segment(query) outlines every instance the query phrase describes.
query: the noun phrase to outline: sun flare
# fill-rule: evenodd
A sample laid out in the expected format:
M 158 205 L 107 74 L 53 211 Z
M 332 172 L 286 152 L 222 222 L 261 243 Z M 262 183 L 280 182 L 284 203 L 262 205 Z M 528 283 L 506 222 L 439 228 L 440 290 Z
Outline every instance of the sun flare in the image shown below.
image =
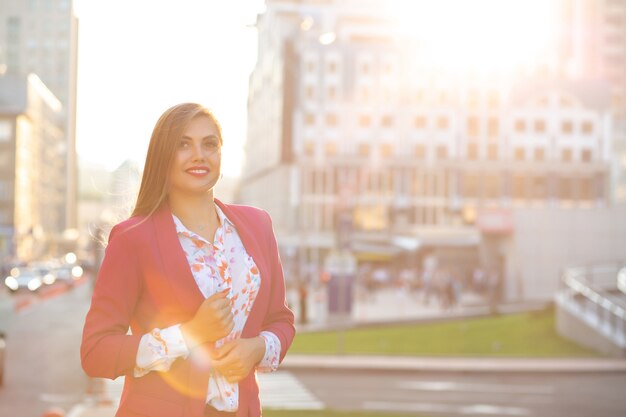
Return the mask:
M 417 40 L 420 46 L 417 52 L 423 60 L 433 66 L 454 74 L 461 74 L 474 71 L 481 73 L 509 73 L 521 69 L 529 69 L 550 63 L 551 54 L 554 50 L 556 38 L 555 11 L 557 3 L 553 0 L 455 0 L 419 1 L 397 1 L 388 3 L 390 15 L 398 22 L 399 31 Z

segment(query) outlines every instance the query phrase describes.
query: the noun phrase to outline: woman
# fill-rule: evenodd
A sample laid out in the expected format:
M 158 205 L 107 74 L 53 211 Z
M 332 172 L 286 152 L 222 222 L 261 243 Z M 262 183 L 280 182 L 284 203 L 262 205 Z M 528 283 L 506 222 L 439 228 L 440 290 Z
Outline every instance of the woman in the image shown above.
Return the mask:
M 252 207 L 225 204 L 213 198 L 213 189 L 220 176 L 222 138 L 220 125 L 210 111 L 198 104 L 186 103 L 169 108 L 159 119 L 152 134 L 137 202 L 132 217 L 112 229 L 85 323 L 81 348 L 82 365 L 88 376 L 114 379 L 120 376 L 126 376 L 117 416 L 238 416 L 261 416 L 255 370 L 273 371 L 282 360 L 294 337 L 293 315 L 286 305 L 284 279 L 270 217 L 265 211 Z

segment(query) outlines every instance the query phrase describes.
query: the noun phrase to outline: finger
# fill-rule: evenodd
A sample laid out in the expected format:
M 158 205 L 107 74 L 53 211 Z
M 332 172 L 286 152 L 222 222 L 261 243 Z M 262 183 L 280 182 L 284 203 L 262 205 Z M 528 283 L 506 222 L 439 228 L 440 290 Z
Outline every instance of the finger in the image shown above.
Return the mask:
M 228 356 L 232 350 L 236 347 L 237 343 L 236 341 L 229 341 L 224 344 L 219 348 L 216 349 L 216 356 L 215 356 L 218 360 L 222 360 L 228 357 Z
M 227 288 L 219 292 L 217 292 L 213 294 L 205 300 L 205 302 L 210 301 L 218 300 L 223 299 L 227 299 L 227 296 L 230 290 L 230 289 Z

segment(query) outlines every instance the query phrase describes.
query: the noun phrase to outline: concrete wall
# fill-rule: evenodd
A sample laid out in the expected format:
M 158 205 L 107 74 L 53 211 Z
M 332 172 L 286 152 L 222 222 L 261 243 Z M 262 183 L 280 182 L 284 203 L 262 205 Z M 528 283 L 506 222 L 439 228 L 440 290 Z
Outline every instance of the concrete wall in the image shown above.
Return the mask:
M 559 286 L 563 268 L 590 264 L 622 261 L 626 261 L 626 208 L 595 208 L 583 209 L 537 208 L 535 209 L 518 209 L 514 211 L 514 231 L 512 235 L 502 239 L 501 249 L 505 254 L 505 273 L 504 296 L 505 300 L 547 300 L 553 298 Z
M 615 357 L 626 357 L 626 349 L 620 347 L 614 343 L 607 337 L 602 334 L 595 328 L 589 325 L 575 315 L 566 310 L 565 306 L 561 305 L 556 310 L 556 323 L 557 331 L 560 335 L 581 345 L 587 347 L 603 354 Z

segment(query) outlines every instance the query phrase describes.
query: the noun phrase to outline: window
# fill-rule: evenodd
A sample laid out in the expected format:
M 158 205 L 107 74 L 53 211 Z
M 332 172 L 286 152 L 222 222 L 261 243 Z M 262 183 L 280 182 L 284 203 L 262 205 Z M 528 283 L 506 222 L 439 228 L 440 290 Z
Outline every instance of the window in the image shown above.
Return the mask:
M 560 99 L 560 106 L 566 108 L 570 108 L 574 106 L 574 101 L 570 98 L 565 96 L 561 96 Z
M 369 127 L 371 124 L 371 117 L 368 115 L 361 115 L 359 118 L 359 126 L 362 127 Z
M 392 145 L 388 143 L 385 143 L 380 146 L 380 152 L 383 157 L 391 157 L 393 154 L 393 149 Z
M 566 149 L 562 150 L 562 161 L 567 162 L 571 162 L 572 160 L 572 150 L 570 149 Z
M 384 115 L 382 119 L 382 126 L 388 128 L 393 126 L 393 117 L 390 115 Z
M 361 99 L 365 101 L 369 100 L 370 96 L 370 92 L 369 88 L 365 87 L 361 87 L 363 88 L 360 88 L 360 95 Z
M 416 145 L 415 150 L 415 157 L 419 159 L 424 159 L 425 157 L 425 149 L 424 145 Z
M 467 120 L 467 131 L 468 137 L 473 138 L 474 138 L 478 137 L 479 133 L 479 121 L 477 117 L 475 116 L 470 116 Z
M 605 15 L 605 22 L 610 26 L 621 26 L 624 22 L 624 20 L 622 16 L 618 14 L 613 14 L 609 15 Z
M 316 71 L 316 62 L 312 60 L 309 60 L 306 65 L 306 68 L 307 72 L 312 73 Z
M 328 72 L 331 73 L 335 73 L 337 70 L 337 64 L 335 61 L 332 61 L 328 62 Z
M 583 149 L 581 154 L 581 158 L 583 162 L 591 162 L 592 160 L 593 155 L 591 150 L 589 149 Z
M 369 156 L 370 152 L 370 145 L 365 143 L 361 143 L 358 147 L 358 152 L 359 156 L 365 157 Z
M 546 178 L 538 176 L 533 178 L 532 183 L 532 197 L 536 199 L 543 199 L 547 198 L 547 191 Z
M 498 107 L 500 103 L 500 101 L 499 96 L 497 92 L 490 92 L 488 96 L 488 106 L 493 109 Z
M 490 117 L 488 120 L 488 136 L 494 138 L 492 137 L 497 137 L 499 133 L 499 123 L 498 119 L 494 117 Z
M 487 158 L 492 161 L 494 161 L 498 159 L 498 146 L 495 144 L 489 144 L 487 147 Z
M 563 178 L 559 178 L 558 191 L 558 195 L 560 199 L 568 200 L 573 199 L 573 182 L 571 178 L 561 177 Z
M 478 159 L 478 147 L 476 143 L 469 143 L 467 147 L 467 158 L 471 160 L 475 160 Z
M 546 124 L 544 120 L 538 119 L 539 120 L 535 120 L 534 129 L 536 133 L 544 133 L 546 130 Z
M 580 198 L 587 201 L 594 200 L 594 189 L 593 185 L 594 179 L 589 177 L 585 177 L 580 179 Z
M 619 45 L 623 45 L 624 40 L 621 34 L 619 33 L 614 33 L 606 35 L 605 39 L 607 44 Z
M 7 142 L 11 140 L 12 134 L 12 124 L 10 121 L 6 120 L 0 120 L 0 142 Z
M 306 141 L 304 147 L 304 151 L 305 155 L 309 156 L 313 156 L 315 152 L 315 147 L 314 143 L 310 141 Z
M 525 182 L 525 177 L 519 175 L 515 175 L 512 179 L 512 195 L 513 199 L 524 199 L 526 196 L 525 186 L 526 180 Z
M 468 93 L 467 100 L 468 109 L 469 108 L 474 108 L 478 107 L 479 101 L 479 95 L 477 91 L 473 90 Z
M 4 180 L 0 180 L 0 201 L 9 201 L 13 199 L 13 193 L 12 191 L 13 181 Z
M 311 113 L 306 113 L 305 116 L 305 124 L 310 126 L 315 124 L 315 115 Z
M 521 119 L 519 119 L 515 121 L 515 125 L 514 128 L 516 132 L 521 133 L 525 132 L 526 128 L 526 124 L 525 120 Z
M 7 150 L 0 150 L 0 171 L 7 169 L 8 170 L 14 170 L 13 163 L 14 152 Z
M 593 123 L 590 121 L 583 121 L 581 125 L 581 129 L 582 133 L 588 135 L 592 135 L 593 133 Z
M 426 127 L 426 117 L 424 116 L 416 116 L 415 119 L 415 127 L 418 129 L 425 129 Z
M 361 66 L 361 72 L 364 74 L 368 74 L 370 70 L 370 67 L 368 63 L 362 63 Z
M 419 103 L 421 103 L 425 101 L 425 94 L 424 90 L 418 90 L 415 95 L 415 101 Z
M 540 98 L 537 103 L 539 107 L 548 107 L 549 103 L 549 98 L 546 96 L 544 96 Z
M 436 151 L 438 161 L 439 160 L 444 160 L 448 158 L 448 154 L 447 147 L 444 145 L 438 145 Z
M 523 148 L 517 147 L 519 148 L 515 148 L 514 153 L 514 159 L 517 161 L 524 161 L 525 159 L 525 149 Z
M 480 179 L 479 175 L 475 174 L 466 174 L 463 179 L 463 193 L 466 198 L 475 198 L 479 197 L 480 187 Z
M 325 145 L 325 154 L 328 156 L 333 156 L 337 154 L 337 146 L 335 142 L 327 142 Z
M 537 161 L 544 161 L 545 159 L 545 149 L 543 148 L 536 148 L 534 151 L 534 159 Z
M 570 135 L 573 133 L 573 125 L 572 121 L 568 120 L 564 121 L 563 121 L 561 125 L 562 131 L 563 134 Z
M 329 126 L 336 126 L 338 122 L 337 116 L 336 115 L 332 113 L 328 113 L 326 116 L 326 124 Z
M 493 199 L 500 197 L 501 193 L 501 177 L 498 175 L 486 175 L 484 181 L 485 179 L 485 197 Z
M 449 124 L 448 118 L 444 116 L 440 116 L 437 120 L 437 126 L 439 130 L 445 130 L 448 128 Z
M 336 99 L 337 94 L 337 90 L 335 86 L 330 86 L 327 90 L 327 95 L 330 100 L 332 100 Z
M 313 86 L 309 85 L 305 87 L 305 94 L 307 99 L 311 99 L 310 100 L 315 98 L 315 90 Z
M 438 96 L 438 101 L 440 105 L 444 105 L 447 104 L 448 100 L 448 96 L 446 92 L 445 91 L 441 91 Z

